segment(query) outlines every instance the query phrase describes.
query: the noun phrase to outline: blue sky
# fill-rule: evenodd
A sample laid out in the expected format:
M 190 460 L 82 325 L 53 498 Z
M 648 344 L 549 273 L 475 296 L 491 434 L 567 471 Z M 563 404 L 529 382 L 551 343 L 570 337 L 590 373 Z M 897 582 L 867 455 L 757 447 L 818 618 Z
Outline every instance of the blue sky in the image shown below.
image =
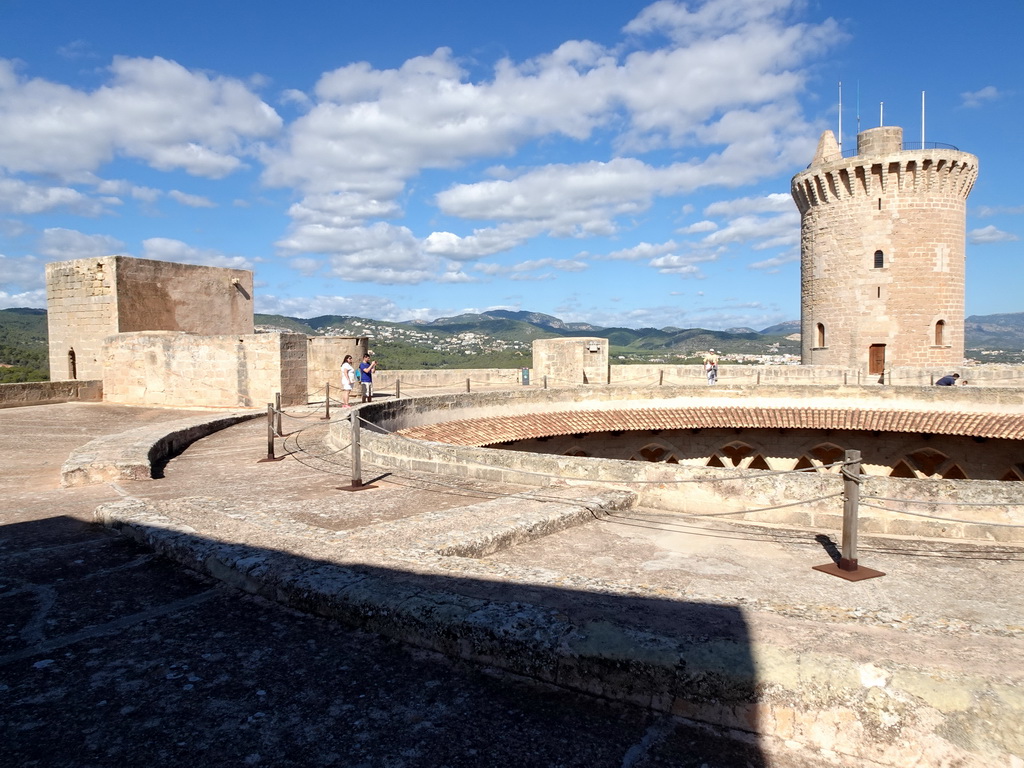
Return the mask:
M 427 319 L 494 308 L 524 309 L 602 325 L 757 328 L 799 317 L 799 218 L 789 195 L 789 179 L 809 163 L 821 130 L 838 128 L 838 81 L 843 81 L 843 140 L 852 147 L 857 129 L 878 126 L 881 102 L 886 125 L 903 125 L 907 141 L 921 139 L 921 91 L 927 92 L 926 140 L 951 144 L 980 157 L 980 177 L 968 201 L 967 314 L 1024 311 L 1022 289 L 1024 61 L 1018 36 L 1024 25 L 1024 3 L 929 2 L 730 0 L 595 3 L 591 0 L 300 2 L 180 0 L 172 4 L 116 0 L 0 0 L 0 307 L 45 307 L 43 268 L 47 262 L 112 254 L 253 269 L 257 311 L 304 317 L 342 313 L 384 320 Z

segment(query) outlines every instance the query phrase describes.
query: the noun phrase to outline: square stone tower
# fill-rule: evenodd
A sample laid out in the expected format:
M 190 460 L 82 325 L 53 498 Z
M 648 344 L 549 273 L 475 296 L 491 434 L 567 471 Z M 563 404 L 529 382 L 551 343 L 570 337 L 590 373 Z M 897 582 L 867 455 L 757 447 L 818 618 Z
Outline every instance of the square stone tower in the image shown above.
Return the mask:
M 532 344 L 534 384 L 539 384 L 546 376 L 550 385 L 559 386 L 585 384 L 607 384 L 609 375 L 609 343 L 607 339 L 598 337 L 535 339 Z
M 182 264 L 114 255 L 53 263 L 46 265 L 50 380 L 103 379 L 102 348 L 104 338 L 119 333 L 143 331 L 177 331 L 203 335 L 250 334 L 254 332 L 253 307 L 253 274 L 249 271 Z
M 978 158 L 947 145 L 905 148 L 901 128 L 886 126 L 859 133 L 856 154 L 844 157 L 831 131 L 824 132 L 810 166 L 792 178 L 791 192 L 801 214 L 801 340 L 803 364 L 847 367 L 881 376 L 892 367 L 956 366 L 963 362 L 964 347 L 965 207 L 978 172 Z

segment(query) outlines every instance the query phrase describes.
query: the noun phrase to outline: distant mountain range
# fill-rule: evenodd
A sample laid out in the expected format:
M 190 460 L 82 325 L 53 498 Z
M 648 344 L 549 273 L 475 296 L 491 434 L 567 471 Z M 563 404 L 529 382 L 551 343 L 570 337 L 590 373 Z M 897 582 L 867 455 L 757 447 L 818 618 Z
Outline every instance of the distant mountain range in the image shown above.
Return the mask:
M 799 339 L 789 338 L 792 330 L 787 324 L 784 334 L 758 332 L 748 328 L 719 331 L 702 329 L 601 327 L 586 323 L 568 323 L 547 314 L 524 311 L 496 310 L 478 314 L 466 314 L 421 322 L 397 323 L 342 316 L 323 316 L 304 320 L 282 316 L 256 315 L 256 324 L 265 329 L 287 329 L 318 335 L 370 335 L 376 342 L 397 336 L 404 340 L 416 339 L 418 334 L 429 334 L 432 339 L 463 337 L 469 334 L 515 345 L 526 352 L 532 340 L 541 338 L 598 336 L 609 339 L 614 351 L 651 354 L 671 352 L 675 354 L 698 353 L 712 347 L 725 353 L 760 354 L 799 354 Z
M 762 329 L 734 328 L 722 331 L 673 327 L 636 329 L 567 322 L 548 314 L 525 311 L 496 310 L 483 313 L 444 317 L 425 322 L 389 322 L 349 316 L 328 315 L 307 319 L 275 315 L 255 315 L 257 330 L 283 330 L 315 335 L 369 335 L 376 347 L 386 350 L 390 367 L 503 367 L 520 365 L 529 354 L 532 341 L 539 338 L 597 336 L 610 339 L 614 359 L 637 362 L 671 356 L 677 358 L 713 348 L 725 354 L 766 355 L 799 354 L 800 322 L 790 321 Z M 0 310 L 0 372 L 7 371 L 6 380 L 27 380 L 26 376 L 46 377 L 47 312 L 41 309 L 15 308 Z M 1021 362 L 1024 349 L 1024 312 L 969 317 L 964 320 L 968 355 L 987 362 Z

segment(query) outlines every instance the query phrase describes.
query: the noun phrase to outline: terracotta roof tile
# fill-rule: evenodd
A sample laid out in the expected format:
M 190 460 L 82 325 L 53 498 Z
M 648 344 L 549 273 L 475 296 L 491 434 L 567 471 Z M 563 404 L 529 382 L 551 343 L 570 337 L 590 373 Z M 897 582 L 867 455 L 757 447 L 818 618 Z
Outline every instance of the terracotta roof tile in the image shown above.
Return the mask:
M 402 430 L 401 434 L 408 437 L 460 445 L 484 446 L 508 441 L 569 434 L 626 430 L 648 430 L 733 427 L 760 428 L 852 429 L 857 430 L 964 435 L 993 438 L 1024 439 L 1024 415 L 1006 414 L 813 408 L 720 406 L 703 408 L 621 409 L 574 411 L 457 420 Z

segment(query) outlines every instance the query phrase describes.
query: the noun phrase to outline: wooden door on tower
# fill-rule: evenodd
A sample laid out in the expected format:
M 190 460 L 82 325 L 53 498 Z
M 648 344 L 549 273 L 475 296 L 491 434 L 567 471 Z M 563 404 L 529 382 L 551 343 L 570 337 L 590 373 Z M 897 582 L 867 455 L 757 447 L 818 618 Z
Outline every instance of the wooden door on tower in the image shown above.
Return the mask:
M 875 344 L 870 346 L 869 351 L 869 374 L 880 374 L 884 373 L 885 367 L 885 349 L 886 345 L 882 344 Z

